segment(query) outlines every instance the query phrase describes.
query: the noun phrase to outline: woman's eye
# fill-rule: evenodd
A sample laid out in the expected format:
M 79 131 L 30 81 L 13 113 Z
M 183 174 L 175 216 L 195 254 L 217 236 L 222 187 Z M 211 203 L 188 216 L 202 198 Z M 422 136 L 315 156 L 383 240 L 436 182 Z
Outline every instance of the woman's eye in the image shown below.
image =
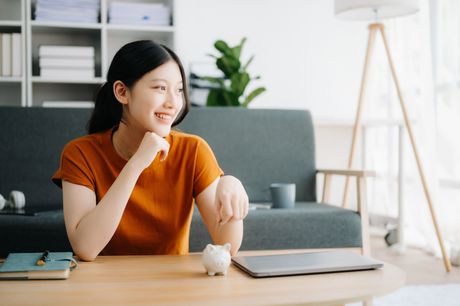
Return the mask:
M 166 90 L 166 86 L 158 85 L 153 87 L 154 89 L 158 89 L 162 91 Z
M 183 88 L 179 88 L 178 91 L 179 93 L 183 93 L 184 89 L 183 91 Z

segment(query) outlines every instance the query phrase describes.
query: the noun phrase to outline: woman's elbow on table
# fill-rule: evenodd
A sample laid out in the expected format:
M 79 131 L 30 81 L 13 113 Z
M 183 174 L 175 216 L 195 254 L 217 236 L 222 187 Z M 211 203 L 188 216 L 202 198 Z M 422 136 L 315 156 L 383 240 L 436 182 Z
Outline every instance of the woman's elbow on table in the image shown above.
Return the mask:
M 78 248 L 73 247 L 74 254 L 75 254 L 80 260 L 90 262 L 95 260 L 98 254 L 98 253 L 95 252 L 90 250 L 85 250 L 81 248 L 76 247 Z

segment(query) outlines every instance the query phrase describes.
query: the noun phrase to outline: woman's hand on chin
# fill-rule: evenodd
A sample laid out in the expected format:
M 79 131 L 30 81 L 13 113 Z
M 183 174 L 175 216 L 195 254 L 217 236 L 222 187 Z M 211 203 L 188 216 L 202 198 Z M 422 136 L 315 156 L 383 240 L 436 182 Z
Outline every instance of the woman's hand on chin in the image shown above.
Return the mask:
M 163 161 L 165 160 L 167 156 L 169 151 L 170 145 L 165 139 L 153 132 L 146 132 L 136 152 L 130 160 L 141 168 L 142 170 L 148 167 L 154 160 L 158 153 L 160 153 L 160 160 Z

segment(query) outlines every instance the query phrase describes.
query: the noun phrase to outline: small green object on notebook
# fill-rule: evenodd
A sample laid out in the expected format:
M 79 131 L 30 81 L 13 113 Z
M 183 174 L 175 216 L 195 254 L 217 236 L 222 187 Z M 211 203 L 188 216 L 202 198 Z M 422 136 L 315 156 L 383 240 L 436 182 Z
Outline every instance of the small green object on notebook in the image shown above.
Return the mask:
M 7 279 L 66 279 L 69 277 L 69 273 L 77 264 L 73 256 L 72 252 L 48 252 L 46 259 L 46 264 L 38 266 L 37 261 L 43 258 L 43 252 L 41 253 L 10 253 L 3 264 L 0 267 L 0 279 L 6 280 Z

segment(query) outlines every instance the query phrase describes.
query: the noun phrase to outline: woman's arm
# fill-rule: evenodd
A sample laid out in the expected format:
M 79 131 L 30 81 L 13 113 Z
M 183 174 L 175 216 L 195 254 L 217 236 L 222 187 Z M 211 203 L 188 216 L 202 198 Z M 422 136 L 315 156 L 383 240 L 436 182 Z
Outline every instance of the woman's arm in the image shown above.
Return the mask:
M 129 161 L 97 206 L 95 192 L 84 186 L 71 183 L 65 180 L 62 182 L 65 223 L 68 237 L 74 251 L 79 258 L 83 260 L 90 261 L 94 260 L 111 239 L 121 219 L 123 212 L 137 180 L 140 174 L 139 170 L 128 163 Z
M 151 164 L 156 156 L 157 152 L 161 151 L 164 160 L 169 149 L 169 145 L 164 139 L 153 133 L 147 132 L 144 137 L 137 151 L 127 163 L 99 203 L 96 203 L 96 196 L 94 191 L 84 186 L 76 184 L 63 180 L 62 184 L 63 190 L 64 216 L 67 233 L 70 242 L 75 253 L 80 259 L 90 261 L 94 260 L 111 239 L 118 226 L 129 198 L 142 171 Z
M 248 197 L 240 181 L 234 177 L 230 176 L 224 176 L 217 179 L 199 194 L 196 198 L 197 205 L 201 215 L 214 243 L 222 245 L 228 242 L 231 243 L 231 254 L 235 255 L 240 248 L 243 236 L 243 219 L 248 215 Z

